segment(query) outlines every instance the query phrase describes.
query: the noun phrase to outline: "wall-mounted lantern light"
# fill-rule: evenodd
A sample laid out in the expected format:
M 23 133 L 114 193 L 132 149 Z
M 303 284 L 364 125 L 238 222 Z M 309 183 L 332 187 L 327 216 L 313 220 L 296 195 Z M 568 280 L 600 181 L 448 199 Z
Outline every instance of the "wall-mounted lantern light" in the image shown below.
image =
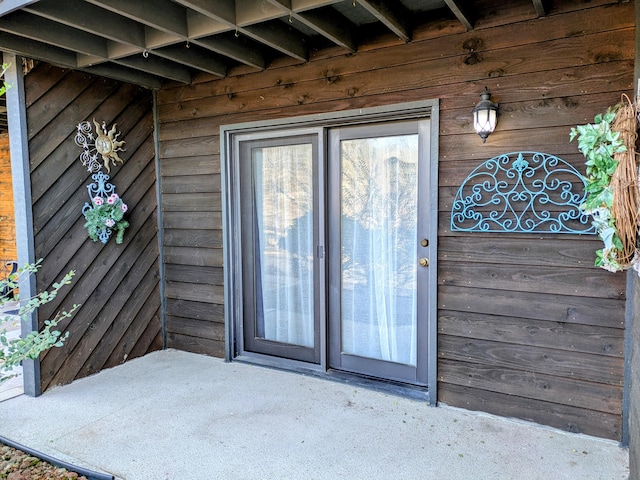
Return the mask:
M 486 86 L 480 95 L 481 99 L 472 111 L 474 127 L 476 132 L 482 139 L 483 143 L 485 142 L 487 137 L 493 132 L 497 124 L 498 108 L 498 104 L 494 103 L 490 100 L 491 95 Z

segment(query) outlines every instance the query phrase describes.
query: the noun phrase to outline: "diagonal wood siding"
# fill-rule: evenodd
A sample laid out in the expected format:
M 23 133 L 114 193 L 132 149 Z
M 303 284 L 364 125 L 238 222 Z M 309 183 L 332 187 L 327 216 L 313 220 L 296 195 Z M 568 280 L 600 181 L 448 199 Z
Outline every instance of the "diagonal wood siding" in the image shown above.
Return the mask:
M 568 138 L 570 127 L 593 120 L 593 116 L 633 91 L 635 37 L 634 4 L 607 0 L 588 1 L 551 1 L 548 16 L 538 19 L 530 1 L 501 3 L 494 9 L 477 7 L 486 16 L 478 18 L 473 31 L 466 32 L 457 22 L 444 20 L 416 30 L 412 43 L 404 44 L 391 37 L 372 42 L 353 55 L 336 48 L 315 53 L 311 61 L 297 66 L 280 60 L 261 73 L 242 67 L 223 80 L 203 75 L 195 85 L 162 89 L 159 94 L 160 146 L 167 273 L 167 345 L 215 355 L 223 354 L 224 337 L 222 283 L 220 156 L 219 127 L 224 125 L 436 98 L 440 99 L 439 176 L 439 265 L 438 310 L 439 402 L 536 421 L 544 424 L 610 438 L 620 439 L 624 351 L 625 276 L 593 268 L 594 252 L 601 245 L 596 238 L 571 235 L 523 235 L 450 233 L 449 228 L 451 201 L 463 179 L 482 161 L 510 151 L 541 151 L 554 154 L 582 169 L 585 161 Z M 471 111 L 486 84 L 500 104 L 501 115 L 497 131 L 483 145 L 471 126 Z
M 42 356 L 41 381 L 43 389 L 91 374 L 162 346 L 159 282 L 159 268 L 152 103 L 152 92 L 133 86 L 40 64 L 25 77 L 36 258 L 44 258 L 43 266 L 37 276 L 37 291 L 46 289 L 70 270 L 76 270 L 74 281 L 57 298 L 39 309 L 40 323 L 75 304 L 82 304 L 73 317 L 62 322 L 60 326 L 71 334 L 63 347 L 51 350 Z M 79 160 L 81 150 L 74 142 L 77 123 L 94 119 L 109 126 L 116 122 L 121 140 L 126 140 L 126 152 L 121 154 L 125 164 L 111 168 L 111 181 L 129 208 L 127 218 L 131 225 L 127 230 L 122 245 L 116 245 L 114 237 L 105 245 L 91 241 L 87 236 L 81 209 L 89 199 L 86 186 L 93 181 Z

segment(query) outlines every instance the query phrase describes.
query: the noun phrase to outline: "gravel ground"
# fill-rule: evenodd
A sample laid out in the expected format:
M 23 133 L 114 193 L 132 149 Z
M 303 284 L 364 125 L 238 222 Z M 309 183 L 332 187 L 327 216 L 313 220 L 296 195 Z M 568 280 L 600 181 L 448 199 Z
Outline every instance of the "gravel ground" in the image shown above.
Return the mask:
M 29 455 L 23 452 L 4 445 L 0 445 L 0 479 L 5 480 L 87 480 L 86 476 L 80 476 L 75 472 L 71 472 L 65 469 L 56 467 L 35 457 Z

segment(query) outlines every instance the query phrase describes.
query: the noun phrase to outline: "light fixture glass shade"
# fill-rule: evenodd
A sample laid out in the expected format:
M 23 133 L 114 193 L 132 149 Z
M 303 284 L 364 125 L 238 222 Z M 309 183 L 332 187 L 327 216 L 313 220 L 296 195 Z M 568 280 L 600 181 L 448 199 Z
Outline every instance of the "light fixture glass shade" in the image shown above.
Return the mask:
M 476 132 L 482 139 L 483 143 L 485 142 L 487 137 L 494 131 L 497 124 L 498 104 L 491 102 L 490 97 L 491 95 L 486 86 L 484 90 L 480 95 L 481 99 L 472 112 L 473 118 L 474 128 Z

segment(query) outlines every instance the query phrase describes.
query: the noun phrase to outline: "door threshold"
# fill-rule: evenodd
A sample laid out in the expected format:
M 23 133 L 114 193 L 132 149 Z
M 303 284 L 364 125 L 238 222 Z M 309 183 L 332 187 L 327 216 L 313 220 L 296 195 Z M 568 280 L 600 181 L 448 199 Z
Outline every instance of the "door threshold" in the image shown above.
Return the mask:
M 302 362 L 285 359 L 274 359 L 260 355 L 243 355 L 232 358 L 232 362 L 237 362 L 279 370 L 346 384 L 410 399 L 426 402 L 432 406 L 436 406 L 436 399 L 430 397 L 428 386 L 413 385 L 401 382 L 332 369 L 326 371 L 320 365 L 306 364 Z
M 426 402 L 433 406 L 436 406 L 436 401 L 431 399 L 429 394 L 429 390 L 427 386 L 414 385 L 390 380 L 337 370 L 330 370 L 322 373 L 327 379 L 368 389 L 403 397 Z

